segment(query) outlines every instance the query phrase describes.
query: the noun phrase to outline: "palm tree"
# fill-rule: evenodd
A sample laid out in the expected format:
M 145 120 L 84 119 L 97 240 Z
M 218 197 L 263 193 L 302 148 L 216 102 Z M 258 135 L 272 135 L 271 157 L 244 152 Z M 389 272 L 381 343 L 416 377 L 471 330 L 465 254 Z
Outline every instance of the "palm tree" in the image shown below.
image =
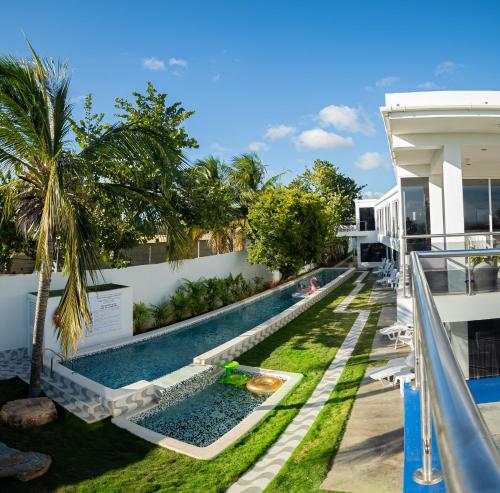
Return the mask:
M 250 203 L 257 192 L 277 187 L 279 178 L 284 174 L 284 172 L 270 177 L 266 179 L 266 167 L 256 153 L 246 153 L 233 158 L 231 167 L 228 177 L 229 181 L 236 187 L 239 192 L 241 202 L 245 218 Z
M 91 322 L 87 293 L 88 282 L 96 282 L 99 270 L 99 261 L 95 244 L 96 236 L 90 213 L 96 192 L 112 197 L 128 197 L 135 202 L 142 214 L 155 221 L 159 229 L 168 232 L 170 254 L 186 239 L 184 229 L 167 199 L 169 178 L 160 181 L 166 185 L 164 189 L 146 189 L 139 175 L 122 183 L 112 183 L 98 174 L 101 163 L 121 163 L 133 169 L 133 164 L 154 160 L 165 165 L 157 168 L 167 170 L 169 164 L 177 165 L 183 159 L 166 138 L 140 127 L 117 125 L 110 128 L 77 154 L 68 146 L 72 108 L 68 97 L 69 83 L 66 64 L 40 58 L 29 44 L 32 56 L 29 60 L 0 56 L 0 169 L 12 171 L 14 178 L 0 189 L 5 196 L 5 214 L 14 219 L 18 228 L 25 237 L 36 240 L 36 269 L 39 273 L 33 332 L 33 341 L 30 382 L 30 396 L 39 396 L 41 392 L 41 373 L 43 365 L 43 348 L 44 326 L 51 281 L 55 248 L 64 256 L 63 272 L 68 278 L 54 318 L 59 341 L 66 355 L 77 347 L 77 342 Z

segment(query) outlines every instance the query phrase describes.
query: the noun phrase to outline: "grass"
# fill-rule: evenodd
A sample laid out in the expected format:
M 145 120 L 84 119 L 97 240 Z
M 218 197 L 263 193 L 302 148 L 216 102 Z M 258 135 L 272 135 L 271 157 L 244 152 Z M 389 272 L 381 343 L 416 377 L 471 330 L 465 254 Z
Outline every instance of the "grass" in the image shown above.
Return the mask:
M 222 492 L 229 486 L 268 449 L 305 403 L 333 358 L 356 318 L 356 314 L 334 314 L 332 310 L 353 288 L 352 282 L 347 282 L 292 322 L 240 357 L 239 361 L 243 364 L 302 373 L 305 377 L 289 396 L 253 431 L 212 461 L 199 461 L 150 444 L 112 425 L 108 420 L 90 426 L 59 408 L 60 419 L 53 424 L 25 433 L 0 426 L 0 440 L 10 446 L 25 450 L 36 450 L 51 454 L 54 463 L 47 474 L 41 478 L 24 484 L 14 480 L 2 480 L 2 492 L 139 492 Z M 271 492 L 315 491 L 326 473 L 328 465 L 340 439 L 367 361 L 379 306 L 373 305 L 374 310 L 339 385 L 314 426 L 277 479 L 271 486 Z M 26 395 L 26 388 L 18 379 L 0 383 L 0 403 Z M 366 308 L 369 289 L 359 294 L 354 303 Z

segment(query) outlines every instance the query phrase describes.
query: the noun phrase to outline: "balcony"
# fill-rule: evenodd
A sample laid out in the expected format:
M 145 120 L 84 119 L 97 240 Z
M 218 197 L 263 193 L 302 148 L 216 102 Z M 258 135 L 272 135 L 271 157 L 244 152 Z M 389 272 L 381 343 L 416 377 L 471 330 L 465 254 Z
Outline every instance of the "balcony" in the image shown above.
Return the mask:
M 370 233 L 374 233 L 376 231 L 373 229 L 369 229 L 367 221 L 360 221 L 356 223 L 340 225 L 337 234 L 338 237 L 357 237 L 368 236 Z
M 500 457 L 492 432 L 494 421 L 498 419 L 500 378 L 490 378 L 467 380 L 461 368 L 458 355 L 449 332 L 442 320 L 423 265 L 427 259 L 438 258 L 446 261 L 478 255 L 500 255 L 500 249 L 427 252 L 412 252 L 409 261 L 410 280 L 413 287 L 415 337 L 415 388 L 405 387 L 405 443 L 413 443 L 413 448 L 405 447 L 405 492 L 421 491 L 422 484 L 428 487 L 425 491 L 433 492 L 443 491 L 463 493 L 500 492 Z M 419 450 L 420 456 L 415 457 L 415 450 Z M 496 416 L 491 420 L 492 409 Z

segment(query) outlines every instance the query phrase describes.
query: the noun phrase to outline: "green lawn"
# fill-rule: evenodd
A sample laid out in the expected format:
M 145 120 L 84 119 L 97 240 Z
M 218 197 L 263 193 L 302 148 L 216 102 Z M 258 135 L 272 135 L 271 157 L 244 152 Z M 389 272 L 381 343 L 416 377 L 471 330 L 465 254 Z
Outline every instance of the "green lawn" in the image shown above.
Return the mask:
M 51 454 L 54 462 L 48 473 L 42 478 L 24 484 L 14 480 L 0 480 L 1 491 L 66 492 L 142 492 L 167 491 L 203 493 L 223 491 L 266 451 L 297 413 L 317 384 L 356 318 L 356 314 L 334 314 L 332 310 L 353 288 L 352 282 L 347 282 L 299 317 L 238 359 L 243 364 L 302 373 L 305 377 L 296 388 L 258 427 L 213 461 L 200 461 L 152 445 L 112 425 L 109 420 L 89 426 L 60 408 L 60 418 L 57 422 L 24 434 L 0 425 L 0 441 L 23 450 L 36 450 Z M 374 310 L 337 389 L 316 423 L 283 471 L 270 487 L 272 491 L 286 492 L 297 491 L 315 491 L 326 473 L 328 465 L 340 439 L 358 386 L 366 365 L 380 306 L 371 305 Z M 25 396 L 26 388 L 19 380 L 0 382 L 0 405 L 11 399 Z M 355 304 L 367 308 L 369 289 L 365 289 L 355 300 Z

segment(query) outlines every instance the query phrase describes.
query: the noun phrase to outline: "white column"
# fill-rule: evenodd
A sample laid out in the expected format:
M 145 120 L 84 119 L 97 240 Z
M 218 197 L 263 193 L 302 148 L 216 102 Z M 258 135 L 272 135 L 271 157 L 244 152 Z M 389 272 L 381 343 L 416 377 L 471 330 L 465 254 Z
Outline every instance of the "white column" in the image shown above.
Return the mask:
M 430 220 L 430 234 L 440 234 L 444 233 L 443 201 L 443 177 L 439 174 L 431 174 L 429 177 L 429 198 Z M 443 238 L 432 239 L 432 246 L 441 249 L 444 247 L 444 242 Z
M 464 233 L 464 216 L 463 189 L 460 145 L 458 141 L 454 141 L 445 144 L 443 150 L 443 197 L 444 225 L 446 233 Z
M 464 214 L 463 191 L 462 169 L 461 162 L 461 150 L 459 141 L 454 140 L 446 143 L 443 148 L 443 199 L 444 227 L 447 234 L 464 232 Z M 450 292 L 463 289 L 465 285 L 467 275 L 466 273 L 465 258 L 455 258 L 446 260 L 448 275 L 448 288 Z M 464 237 L 446 238 L 446 249 L 450 250 L 463 249 L 465 245 Z

